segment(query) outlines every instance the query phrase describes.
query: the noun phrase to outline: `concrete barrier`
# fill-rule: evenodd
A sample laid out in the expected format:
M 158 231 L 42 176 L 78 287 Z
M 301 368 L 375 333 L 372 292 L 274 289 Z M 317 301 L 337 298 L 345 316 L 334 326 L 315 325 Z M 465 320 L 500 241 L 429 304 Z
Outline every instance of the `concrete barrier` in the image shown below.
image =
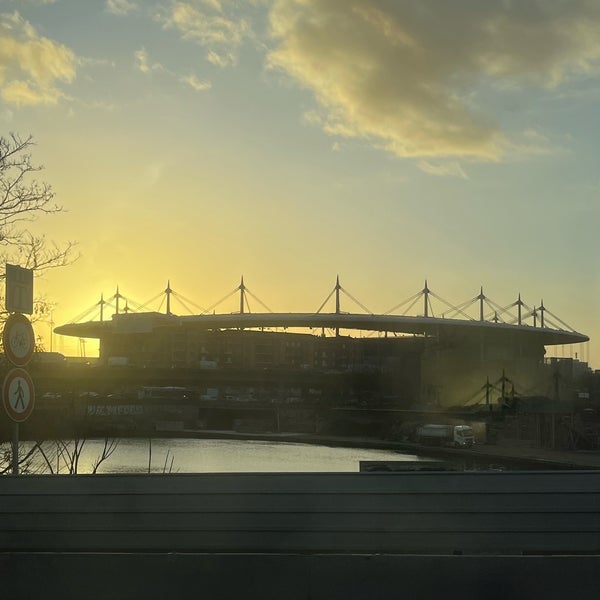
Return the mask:
M 162 588 L 148 583 L 159 577 L 189 580 L 200 587 L 217 585 L 221 573 L 225 578 L 222 588 L 278 590 L 280 595 L 260 597 L 310 598 L 338 596 L 316 594 L 314 589 L 346 589 L 346 598 L 353 597 L 359 576 L 382 592 L 393 590 L 395 574 L 421 573 L 423 589 L 432 588 L 426 572 L 434 566 L 458 584 L 474 581 L 510 585 L 512 580 L 544 586 L 548 598 L 569 579 L 571 585 L 598 586 L 600 569 L 600 471 L 538 472 L 406 472 L 372 473 L 109 475 L 1 477 L 0 484 L 0 573 L 12 578 L 25 572 L 39 573 L 27 586 L 62 585 L 71 580 L 79 594 L 88 578 L 118 570 L 123 586 Z M 283 594 L 288 579 L 293 582 L 288 595 Z M 556 568 L 564 572 L 555 586 Z M 411 582 L 413 593 L 405 597 L 414 597 L 419 588 Z M 92 593 L 108 586 L 104 579 Z

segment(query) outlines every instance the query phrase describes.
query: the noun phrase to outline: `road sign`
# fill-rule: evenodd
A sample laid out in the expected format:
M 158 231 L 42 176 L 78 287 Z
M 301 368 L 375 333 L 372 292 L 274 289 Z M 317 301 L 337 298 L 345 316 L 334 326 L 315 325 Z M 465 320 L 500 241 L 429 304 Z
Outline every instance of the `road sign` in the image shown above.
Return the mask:
M 28 364 L 33 355 L 35 344 L 34 332 L 31 324 L 28 318 L 24 315 L 16 313 L 9 316 L 5 324 L 2 336 L 3 345 L 5 354 L 11 363 L 18 367 L 22 367 Z
M 20 267 L 6 263 L 6 277 L 5 304 L 7 312 L 15 312 L 29 314 L 33 314 L 33 270 Z
M 16 368 L 10 370 L 4 380 L 2 388 L 2 397 L 4 406 L 7 413 L 10 418 L 17 423 L 25 421 L 33 411 L 35 399 L 35 394 L 33 382 L 28 373 L 24 369 Z

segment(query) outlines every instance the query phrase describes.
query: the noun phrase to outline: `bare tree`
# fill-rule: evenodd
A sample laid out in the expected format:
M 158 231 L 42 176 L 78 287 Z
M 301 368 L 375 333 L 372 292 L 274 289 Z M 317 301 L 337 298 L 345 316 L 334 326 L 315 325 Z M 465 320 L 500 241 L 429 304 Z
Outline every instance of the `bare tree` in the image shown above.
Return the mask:
M 48 473 L 52 474 L 65 473 L 71 475 L 79 474 L 80 458 L 87 440 L 83 439 L 72 439 L 74 440 L 37 441 L 29 449 L 22 445 L 19 448 L 19 473 L 24 474 Z M 118 447 L 120 440 L 106 436 L 103 441 L 103 446 L 101 452 L 94 460 L 91 466 L 91 474 L 97 474 L 100 466 L 111 457 Z M 0 476 L 11 472 L 12 466 L 12 449 L 10 444 L 1 444 L 0 449 Z
M 24 138 L 12 133 L 5 137 L 0 135 L 0 261 L 13 263 L 33 270 L 38 274 L 48 269 L 68 265 L 77 258 L 74 252 L 75 242 L 68 242 L 62 246 L 47 240 L 44 235 L 35 235 L 26 226 L 33 221 L 38 217 L 63 212 L 63 207 L 55 203 L 55 195 L 50 185 L 36 180 L 36 175 L 44 167 L 32 164 L 30 150 L 34 143 L 32 136 Z M 42 300 L 38 312 L 43 312 L 47 303 Z M 5 278 L 2 272 L 0 279 Z
M 70 441 L 57 440 L 57 450 L 69 474 L 78 474 L 79 462 L 86 440 L 77 439 Z
M 41 447 L 41 443 L 37 442 L 32 447 L 28 449 L 21 445 L 19 447 L 18 459 L 19 473 L 24 474 L 44 473 L 47 466 L 36 460 L 36 453 L 40 452 L 45 460 L 48 460 Z M 12 454 L 12 448 L 10 444 L 2 444 L 0 447 L 0 475 L 11 473 L 13 465 Z
M 120 440 L 112 438 L 104 437 L 104 443 L 102 452 L 94 461 L 92 468 L 92 474 L 96 474 L 100 465 L 110 457 L 116 450 Z

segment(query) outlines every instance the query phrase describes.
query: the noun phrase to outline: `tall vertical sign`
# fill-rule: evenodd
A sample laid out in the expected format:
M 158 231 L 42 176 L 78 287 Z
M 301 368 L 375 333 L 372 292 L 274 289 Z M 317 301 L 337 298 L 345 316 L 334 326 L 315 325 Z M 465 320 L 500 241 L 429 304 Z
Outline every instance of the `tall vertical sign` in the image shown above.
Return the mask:
M 2 339 L 5 356 L 14 366 L 6 375 L 2 385 L 2 400 L 6 413 L 13 422 L 12 465 L 13 474 L 18 474 L 19 468 L 18 463 L 19 423 L 25 421 L 33 411 L 35 399 L 35 394 L 33 382 L 29 374 L 24 368 L 32 358 L 35 346 L 34 332 L 30 320 L 22 313 L 33 314 L 33 270 L 6 264 L 6 285 L 5 300 L 6 310 L 12 313 L 6 321 L 2 334 Z
M 6 311 L 11 312 L 29 314 L 33 314 L 33 270 L 6 263 L 6 279 L 5 299 Z

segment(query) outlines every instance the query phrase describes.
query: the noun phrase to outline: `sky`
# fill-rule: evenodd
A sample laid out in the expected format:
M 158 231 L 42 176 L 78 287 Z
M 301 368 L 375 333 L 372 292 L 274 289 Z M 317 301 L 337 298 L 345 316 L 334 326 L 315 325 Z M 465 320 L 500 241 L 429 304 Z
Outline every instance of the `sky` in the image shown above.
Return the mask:
M 580 356 L 600 369 L 600 326 L 596 306 L 600 291 L 597 236 L 600 223 L 600 118 L 600 3 L 594 0 L 404 0 L 85 0 L 0 0 L 0 134 L 34 135 L 32 155 L 65 211 L 36 220 L 29 228 L 55 242 L 76 241 L 79 259 L 67 268 L 49 271 L 36 280 L 36 292 L 52 301 L 55 326 L 69 322 L 119 287 L 120 293 L 142 304 L 170 285 L 182 297 L 206 308 L 237 287 L 243 274 L 248 289 L 274 312 L 316 311 L 340 276 L 342 287 L 373 312 L 384 313 L 425 286 L 455 306 L 483 292 L 502 307 L 521 297 L 530 306 L 544 305 L 567 324 L 592 338 L 588 345 L 551 350 L 551 355 Z M 72 355 L 82 354 L 78 340 L 53 336 L 53 349 Z M 35 328 L 49 349 L 51 323 L 39 322 Z M 234 296 L 217 309 L 232 313 L 238 306 Z M 344 296 L 341 310 L 361 311 Z M 85 352 L 93 354 L 97 345 L 90 341 Z

